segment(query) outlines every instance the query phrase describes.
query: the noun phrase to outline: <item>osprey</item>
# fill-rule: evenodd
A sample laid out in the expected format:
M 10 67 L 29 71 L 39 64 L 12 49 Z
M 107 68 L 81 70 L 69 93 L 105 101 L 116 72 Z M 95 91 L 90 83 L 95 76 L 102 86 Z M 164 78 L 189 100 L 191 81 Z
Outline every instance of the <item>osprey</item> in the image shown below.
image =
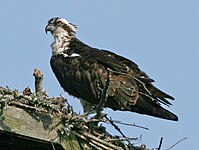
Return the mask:
M 47 34 L 48 30 L 54 37 L 54 41 L 51 45 L 52 51 L 52 56 L 50 61 L 51 67 L 56 77 L 63 88 L 67 92 L 71 95 L 80 99 L 87 112 L 93 106 L 95 106 L 99 103 L 103 88 L 105 87 L 107 78 L 108 71 L 110 72 L 109 76 L 109 86 L 107 92 L 107 100 L 104 106 L 115 110 L 135 112 L 165 119 L 177 121 L 179 117 L 162 107 L 161 104 L 164 104 L 170 107 L 171 103 L 167 99 L 175 100 L 173 97 L 160 90 L 153 85 L 154 80 L 150 78 L 147 74 L 140 70 L 137 64 L 126 58 L 106 50 L 102 50 L 88 46 L 77 38 L 76 35 L 77 27 L 66 20 L 62 18 L 56 17 L 49 20 L 45 30 Z

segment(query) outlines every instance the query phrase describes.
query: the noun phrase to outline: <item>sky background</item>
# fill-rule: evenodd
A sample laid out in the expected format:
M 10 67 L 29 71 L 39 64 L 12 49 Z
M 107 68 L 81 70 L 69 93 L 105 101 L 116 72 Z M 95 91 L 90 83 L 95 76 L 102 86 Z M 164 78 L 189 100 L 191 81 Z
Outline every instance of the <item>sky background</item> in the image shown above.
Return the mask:
M 58 96 L 61 94 L 66 97 L 77 112 L 83 112 L 78 100 L 65 94 L 59 84 L 51 70 L 49 62 L 51 55 L 51 51 L 50 44 L 54 41 L 50 34 L 45 34 L 44 29 L 49 19 L 57 16 L 65 18 L 70 22 L 76 24 L 78 28 L 78 38 L 89 45 L 95 47 L 109 50 L 126 57 L 137 63 L 151 78 L 155 79 L 155 85 L 164 91 L 175 97 L 176 101 L 173 101 L 173 106 L 168 109 L 177 114 L 179 118 L 179 122 L 174 122 L 128 112 L 115 112 L 109 109 L 104 109 L 113 119 L 148 127 L 149 131 L 138 128 L 119 125 L 126 136 L 133 137 L 142 137 L 141 142 L 136 145 L 145 143 L 148 148 L 156 148 L 159 144 L 160 138 L 163 137 L 163 141 L 162 150 L 166 149 L 184 137 L 188 137 L 188 139 L 175 146 L 172 150 L 193 149 L 199 146 L 199 119 L 198 115 L 199 99 L 199 13 L 199 1 L 195 0 L 177 0 L 173 1 L 159 0 L 99 0 L 89 0 L 85 1 L 81 0 L 59 0 L 55 1 L 47 0 L 37 0 L 31 1 L 23 0 L 19 1 L 7 0 L 3 0 L 0 5 L 0 86 L 8 86 L 12 89 L 18 89 L 22 92 L 25 87 L 29 86 L 34 90 L 34 77 L 32 76 L 34 68 L 40 69 L 44 75 L 44 87 L 50 96 Z M 120 135 L 109 125 L 107 125 L 109 132 Z

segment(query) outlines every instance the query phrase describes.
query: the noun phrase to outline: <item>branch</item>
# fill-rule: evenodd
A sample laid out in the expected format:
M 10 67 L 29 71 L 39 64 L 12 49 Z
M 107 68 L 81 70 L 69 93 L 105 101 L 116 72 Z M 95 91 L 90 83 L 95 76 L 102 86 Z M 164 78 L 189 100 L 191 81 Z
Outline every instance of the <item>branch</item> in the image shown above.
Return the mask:
M 158 146 L 157 150 L 160 150 L 162 145 L 163 137 L 161 137 L 159 147 Z
M 109 74 L 110 76 L 110 70 L 111 69 L 107 68 L 107 78 L 105 83 L 105 87 L 103 88 L 100 100 L 98 107 L 96 108 L 97 116 L 100 116 L 101 112 L 102 111 L 107 100 L 107 93 L 110 81 Z
M 138 125 L 134 124 L 136 123 L 130 124 L 131 123 L 126 123 L 116 120 L 111 120 L 115 123 L 122 124 L 123 125 L 132 126 L 144 129 L 149 130 L 149 128 Z
M 130 140 L 128 141 L 134 140 L 138 140 L 138 138 L 134 138 L 126 137 L 127 138 L 122 137 L 124 138 L 112 139 L 108 140 L 111 141 L 125 141 Z
M 123 133 L 117 125 L 115 125 L 111 118 L 109 119 L 106 115 L 105 117 L 116 130 L 126 139 L 127 139 L 128 144 L 131 145 L 131 143 L 128 139 Z
M 171 149 L 184 140 L 185 140 L 189 137 L 186 137 L 178 141 L 167 149 L 165 150 L 170 150 Z
M 28 110 L 41 112 L 48 113 L 48 111 L 42 108 L 38 108 L 34 106 L 27 105 L 19 102 L 13 101 L 9 104 L 12 106 L 13 105 L 19 108 L 26 109 Z
M 121 150 L 123 149 L 119 147 L 112 144 L 108 143 L 107 142 L 96 137 L 86 132 L 82 132 L 82 135 L 88 138 L 100 143 L 104 145 L 114 149 L 117 150 Z
M 33 75 L 35 78 L 35 93 L 43 95 L 43 90 L 44 92 L 43 87 L 43 75 L 41 71 L 37 69 L 34 69 L 34 71 Z

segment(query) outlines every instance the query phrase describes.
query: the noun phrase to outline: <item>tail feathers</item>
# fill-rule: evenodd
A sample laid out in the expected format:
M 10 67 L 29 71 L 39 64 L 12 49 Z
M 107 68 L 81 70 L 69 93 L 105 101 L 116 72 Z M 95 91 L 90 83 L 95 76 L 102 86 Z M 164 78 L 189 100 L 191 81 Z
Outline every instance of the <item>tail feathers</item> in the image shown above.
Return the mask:
M 153 96 L 160 100 L 160 102 L 165 103 L 163 104 L 170 106 L 168 105 L 172 105 L 166 98 L 173 100 L 175 99 L 171 96 L 160 90 L 151 84 L 147 84 L 146 86 L 147 88 L 150 92 L 150 94 L 151 92 Z
M 168 98 L 172 100 L 173 100 L 175 99 L 171 96 L 160 90 L 153 85 L 152 84 L 148 84 L 146 85 L 150 92 L 154 94 L 154 96 L 158 97 L 159 98 Z
M 169 111 L 165 109 L 156 103 L 150 100 L 147 100 L 147 98 L 140 97 L 137 102 L 132 108 L 131 106 L 131 111 L 139 113 L 148 115 L 160 118 L 169 120 L 178 121 L 178 117 L 176 115 Z

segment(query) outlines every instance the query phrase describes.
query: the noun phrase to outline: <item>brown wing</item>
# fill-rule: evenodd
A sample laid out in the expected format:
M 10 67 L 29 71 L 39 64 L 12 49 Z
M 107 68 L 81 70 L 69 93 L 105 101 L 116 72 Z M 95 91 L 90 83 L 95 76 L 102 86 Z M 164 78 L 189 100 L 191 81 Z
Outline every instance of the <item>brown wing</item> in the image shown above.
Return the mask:
M 108 92 L 108 100 L 106 106 L 111 108 L 114 110 L 130 111 L 148 115 L 171 120 L 178 120 L 177 116 L 160 106 L 159 101 L 155 96 L 151 94 L 149 90 L 145 87 L 141 81 L 137 82 L 137 79 L 124 75 L 110 75 L 110 84 Z M 159 93 L 158 89 L 153 89 Z
M 102 51 L 108 54 L 109 56 L 110 57 L 116 61 L 114 62 L 118 62 L 117 65 L 124 66 L 119 68 L 123 68 L 118 70 L 119 66 L 116 71 L 115 68 L 116 64 L 113 69 L 112 67 L 114 73 L 121 74 L 125 76 L 126 76 L 126 78 L 134 80 L 134 85 L 137 85 L 141 92 L 150 96 L 158 102 L 163 103 L 167 105 L 171 105 L 171 103 L 167 100 L 164 98 L 168 98 L 172 100 L 174 100 L 175 99 L 171 96 L 160 90 L 151 83 L 155 81 L 149 77 L 146 73 L 139 69 L 138 65 L 133 62 L 132 61 L 125 58 L 114 53 L 107 51 Z M 102 60 L 102 63 L 99 59 L 98 62 L 105 64 L 107 62 Z M 110 66 L 111 65 L 107 66 L 110 67 Z M 108 60 L 110 61 L 110 59 Z M 110 64 L 112 63 L 108 63 Z M 125 70 L 124 68 L 125 66 Z
M 70 94 L 76 97 L 84 100 L 94 104 L 98 104 L 100 100 L 101 92 L 105 85 L 105 82 L 107 78 L 107 68 L 111 69 L 110 80 L 110 85 L 108 91 L 107 102 L 105 106 L 116 110 L 130 111 L 153 116 L 161 118 L 173 120 L 178 120 L 177 116 L 160 106 L 161 103 L 168 105 L 171 103 L 165 98 L 175 99 L 152 85 L 153 80 L 148 77 L 146 73 L 142 72 L 135 63 L 121 56 L 115 54 L 111 52 L 102 50 L 98 50 L 90 47 L 75 39 L 71 44 L 70 50 L 74 53 L 80 54 L 80 57 L 64 57 L 63 55 L 57 56 L 53 56 L 51 59 L 51 66 L 54 73 L 62 87 Z
M 160 106 L 161 103 L 168 106 L 172 104 L 166 98 L 174 100 L 173 97 L 160 90 L 153 85 L 154 80 L 149 78 L 149 76 L 138 68 L 138 65 L 131 61 L 125 58 L 108 51 L 103 51 L 109 58 L 105 59 L 100 57 L 96 59 L 98 62 L 111 69 L 110 82 L 110 86 L 109 86 L 107 107 L 110 107 L 115 110 L 135 111 L 136 112 L 153 116 L 166 119 L 174 120 L 178 120 L 177 116 Z M 113 66 L 111 61 L 114 60 Z M 118 68 L 123 68 L 119 70 Z M 103 76 L 105 75 L 100 75 Z

